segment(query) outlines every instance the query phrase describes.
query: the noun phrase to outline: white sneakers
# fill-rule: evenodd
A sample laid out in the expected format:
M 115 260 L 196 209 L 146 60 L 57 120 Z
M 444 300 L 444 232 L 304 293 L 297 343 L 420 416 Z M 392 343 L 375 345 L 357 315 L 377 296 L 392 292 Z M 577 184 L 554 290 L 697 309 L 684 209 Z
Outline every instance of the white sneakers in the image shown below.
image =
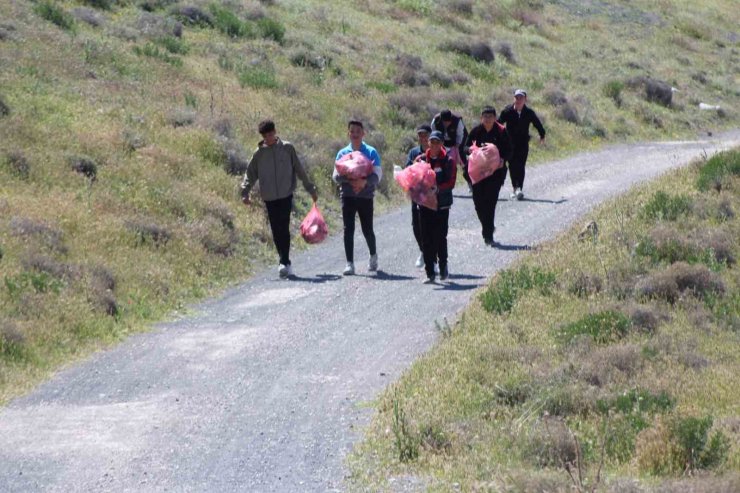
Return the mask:
M 347 262 L 347 263 L 343 271 L 343 275 L 345 276 L 354 275 L 355 273 L 354 263 L 352 262 Z
M 368 271 L 371 272 L 376 272 L 378 269 L 378 259 L 377 254 L 375 254 L 370 256 L 368 263 Z
M 521 200 L 524 198 L 524 194 L 521 188 L 517 188 L 515 192 L 515 195 L 517 200 Z
M 423 268 L 425 264 L 423 253 L 421 253 L 417 259 L 415 263 L 415 267 L 418 268 Z
M 280 264 L 278 268 L 278 274 L 281 279 L 286 279 L 294 275 L 293 272 L 292 267 L 293 266 L 289 265 Z

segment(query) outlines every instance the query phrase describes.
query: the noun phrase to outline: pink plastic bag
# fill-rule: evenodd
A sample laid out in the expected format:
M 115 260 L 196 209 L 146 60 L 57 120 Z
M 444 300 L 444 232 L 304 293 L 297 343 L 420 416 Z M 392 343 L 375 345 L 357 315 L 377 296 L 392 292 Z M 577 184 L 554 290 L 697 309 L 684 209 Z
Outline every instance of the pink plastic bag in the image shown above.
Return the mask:
M 434 172 L 426 162 L 419 161 L 398 173 L 395 177 L 396 181 L 408 195 L 413 202 L 434 210 L 437 210 L 437 195 L 436 176 Z
M 373 163 L 359 151 L 354 151 L 341 157 L 335 164 L 336 169 L 339 174 L 340 175 L 350 179 L 363 179 L 368 177 L 373 171 Z
M 312 208 L 302 222 L 300 226 L 300 232 L 305 241 L 310 244 L 314 244 L 322 242 L 328 235 L 328 228 L 316 204 L 314 203 Z
M 468 159 L 468 173 L 473 184 L 475 184 L 492 175 L 498 169 L 503 166 L 500 157 L 498 149 L 494 144 L 486 143 L 482 147 L 478 147 L 474 144 L 471 148 L 471 153 Z

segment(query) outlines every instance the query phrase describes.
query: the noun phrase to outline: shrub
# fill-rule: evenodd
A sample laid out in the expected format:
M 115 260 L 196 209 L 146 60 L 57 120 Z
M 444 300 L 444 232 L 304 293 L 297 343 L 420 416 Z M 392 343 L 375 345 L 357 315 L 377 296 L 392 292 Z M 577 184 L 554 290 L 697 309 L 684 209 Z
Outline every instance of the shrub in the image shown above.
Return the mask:
M 635 442 L 635 455 L 638 468 L 642 471 L 656 475 L 669 474 L 675 471 L 680 470 L 682 466 L 679 448 L 671 436 L 671 433 L 669 428 L 662 419 L 658 418 L 653 426 L 642 430 L 637 436 Z
M 556 112 L 556 116 L 566 121 L 576 125 L 580 124 L 581 120 L 577 108 L 573 104 L 568 102 L 562 105 L 558 108 Z
M 493 62 L 495 58 L 494 52 L 490 46 L 484 41 L 463 40 L 462 39 L 442 45 L 441 49 L 445 51 L 449 51 L 465 55 L 477 61 L 489 64 Z
M 561 106 L 567 104 L 569 100 L 565 93 L 561 90 L 557 89 L 551 89 L 544 94 L 544 98 L 547 103 L 553 106 Z
M 213 21 L 213 26 L 223 33 L 232 38 L 254 37 L 254 33 L 252 27 L 249 23 L 245 22 L 240 19 L 232 12 L 226 8 L 214 3 L 209 6 Z
M 622 91 L 624 88 L 624 83 L 616 80 L 608 81 L 604 86 L 603 91 L 605 96 L 613 100 L 617 107 L 621 107 L 623 103 L 622 95 Z
M 233 125 L 230 119 L 226 118 L 222 118 L 213 123 L 213 129 L 216 133 L 218 135 L 224 138 L 229 139 L 234 137 Z
M 674 221 L 686 214 L 690 213 L 692 205 L 692 201 L 690 197 L 683 195 L 670 195 L 663 191 L 657 191 L 645 205 L 642 210 L 643 217 L 653 220 L 659 220 Z
M 671 86 L 665 82 L 651 79 L 646 81 L 645 88 L 645 96 L 648 101 L 657 103 L 667 107 L 671 106 L 673 92 Z
M 705 265 L 691 265 L 684 262 L 678 262 L 667 268 L 667 273 L 673 277 L 679 290 L 683 292 L 688 291 L 699 297 L 703 297 L 709 294 L 720 294 L 725 292 L 725 286 L 720 276 L 712 272 Z
M 705 239 L 706 245 L 702 245 L 698 242 L 689 238 L 673 229 L 667 228 L 656 228 L 650 232 L 648 237 L 642 239 L 635 248 L 635 254 L 645 257 L 650 258 L 653 263 L 665 262 L 670 264 L 681 261 L 693 264 L 698 263 L 703 263 L 712 268 L 716 269 L 720 268 L 722 263 L 730 263 L 735 261 L 732 252 L 732 247 L 724 242 L 724 238 L 720 235 L 713 237 L 707 235 Z
M 663 413 L 672 409 L 675 405 L 675 400 L 667 393 L 663 391 L 655 394 L 648 389 L 637 389 L 632 389 L 610 399 L 602 399 L 597 402 L 597 408 L 601 413 L 606 414 L 610 411 L 614 411 L 624 414 L 641 414 L 645 413 L 650 414 Z
M 87 157 L 78 156 L 69 158 L 69 162 L 72 169 L 76 172 L 84 176 L 93 182 L 97 179 L 97 164 L 91 159 Z
M 226 146 L 225 153 L 224 169 L 229 175 L 238 176 L 243 175 L 246 171 L 249 161 L 245 151 L 238 143 L 231 142 Z
M 519 297 L 525 292 L 536 288 L 542 294 L 549 294 L 549 289 L 557 282 L 554 272 L 544 271 L 536 267 L 531 269 L 525 265 L 514 271 L 510 270 L 503 271 L 499 274 L 495 283 L 482 293 L 481 298 L 483 306 L 487 311 L 502 314 L 511 310 Z
M 123 131 L 122 137 L 125 147 L 128 152 L 133 152 L 147 145 L 145 137 L 138 133 L 129 129 Z
M 189 53 L 190 49 L 189 45 L 177 37 L 173 36 L 167 36 L 156 39 L 156 43 L 162 46 L 169 52 L 173 54 L 179 54 L 186 55 Z
M 157 247 L 164 246 L 169 242 L 172 237 L 171 232 L 165 228 L 154 223 L 141 220 L 135 221 L 127 221 L 125 224 L 127 228 L 135 234 L 140 245 L 151 244 Z
M 93 27 L 98 27 L 103 24 L 104 19 L 99 13 L 92 9 L 88 8 L 80 7 L 72 10 L 72 14 L 74 18 L 80 21 L 84 22 Z
M 633 327 L 649 333 L 654 333 L 664 316 L 655 310 L 655 308 L 649 305 L 636 305 L 630 307 L 628 310 L 628 316 L 630 317 Z
M 49 249 L 60 254 L 66 254 L 68 250 L 64 243 L 64 235 L 62 231 L 46 224 L 25 218 L 13 217 L 10 221 L 10 229 L 11 235 L 29 240 L 32 239 L 40 242 Z
M 47 274 L 55 279 L 64 280 L 70 280 L 79 276 L 78 271 L 70 265 L 59 262 L 48 256 L 34 254 L 23 260 L 22 264 L 25 269 Z M 46 289 L 38 289 L 37 285 L 37 291 L 46 291 Z
M 198 7 L 192 6 L 180 6 L 173 8 L 172 13 L 173 16 L 188 25 L 208 28 L 209 27 L 214 27 L 214 20 L 212 16 Z
M 495 51 L 510 63 L 512 64 L 516 64 L 516 58 L 512 47 L 510 43 L 506 42 L 500 42 L 495 46 Z
M 198 240 L 206 252 L 224 257 L 230 257 L 235 253 L 240 241 L 240 237 L 237 231 L 233 227 L 229 228 L 222 223 L 214 218 L 208 218 L 195 226 L 194 233 L 197 236 Z
M 239 82 L 242 87 L 249 87 L 257 89 L 270 89 L 277 88 L 279 85 L 274 72 L 271 68 L 263 67 L 256 65 L 254 66 L 246 66 L 241 68 L 238 73 L 238 78 Z
M 721 432 L 716 432 L 709 438 L 709 432 L 714 421 L 710 415 L 703 418 L 689 417 L 676 419 L 671 425 L 671 433 L 679 447 L 681 463 L 690 471 L 698 469 L 711 469 L 723 463 L 729 449 L 729 439 Z
M 74 18 L 65 10 L 59 6 L 49 1 L 45 0 L 36 4 L 33 10 L 37 15 L 65 30 L 73 32 L 76 30 L 76 26 Z
M 439 426 L 433 425 L 426 425 L 421 427 L 419 434 L 420 435 L 419 439 L 421 446 L 432 453 L 439 454 L 447 452 L 451 449 L 452 445 L 451 439 L 447 433 Z
M 144 0 L 139 3 L 139 7 L 143 10 L 149 12 L 153 12 L 164 8 L 168 6 L 178 2 L 178 0 Z
M 587 297 L 600 293 L 603 287 L 602 279 L 598 275 L 594 275 L 581 272 L 577 272 L 571 281 L 568 287 L 568 291 L 579 297 Z
M 0 319 L 0 355 L 3 359 L 16 360 L 24 359 L 26 355 L 26 351 L 24 347 L 25 339 L 15 322 Z
M 395 445 L 399 460 L 402 462 L 409 462 L 414 460 L 418 457 L 419 451 L 419 437 L 411 429 L 410 425 L 407 420 L 405 413 L 398 400 L 394 398 L 393 403 L 393 415 L 392 428 L 395 439 Z
M 545 418 L 541 421 L 536 423 L 532 429 L 523 450 L 524 459 L 539 467 L 562 467 L 568 464 L 574 464 L 577 457 L 576 443 L 567 425 L 562 419 Z
M 18 152 L 12 152 L 7 155 L 6 160 L 7 165 L 10 169 L 11 173 L 20 178 L 25 180 L 29 178 L 30 170 L 30 165 L 28 161 L 22 153 Z
M 267 39 L 272 39 L 278 43 L 282 44 L 284 40 L 286 29 L 284 25 L 278 21 L 267 17 L 262 17 L 255 22 L 262 38 Z
M 575 368 L 579 378 L 596 387 L 602 387 L 610 384 L 616 380 L 621 380 L 624 376 L 632 377 L 641 369 L 643 361 L 640 348 L 635 345 L 627 344 L 615 344 L 604 347 L 592 349 L 571 359 L 571 365 Z
M 726 182 L 728 178 L 740 176 L 740 150 L 731 150 L 718 153 L 711 158 L 699 169 L 699 176 L 697 180 L 697 188 L 702 191 L 706 191 L 712 189 L 719 191 L 726 187 Z
M 183 127 L 192 125 L 196 121 L 197 113 L 191 109 L 179 109 L 171 112 L 167 117 L 167 122 L 171 125 L 175 127 Z
M 600 344 L 607 344 L 618 340 L 624 337 L 628 332 L 631 326 L 631 321 L 627 316 L 619 312 L 609 310 L 590 314 L 577 321 L 566 325 L 559 329 L 559 335 L 565 342 L 569 342 L 579 336 L 584 335 L 591 337 L 594 341 Z
M 331 57 L 312 52 L 306 49 L 302 49 L 294 52 L 290 55 L 290 60 L 293 65 L 318 70 L 323 70 L 329 67 L 332 61 Z
M 110 10 L 115 0 L 83 0 L 83 3 L 92 7 L 99 9 L 106 10 Z
M 667 272 L 659 271 L 646 276 L 639 280 L 634 288 L 636 296 L 640 298 L 662 300 L 673 303 L 678 299 L 679 294 L 679 290 L 674 276 Z
M 181 67 L 183 63 L 182 59 L 176 56 L 172 56 L 165 51 L 161 51 L 157 46 L 152 43 L 148 43 L 143 46 L 135 46 L 134 51 L 137 55 L 150 57 L 158 59 L 176 67 Z

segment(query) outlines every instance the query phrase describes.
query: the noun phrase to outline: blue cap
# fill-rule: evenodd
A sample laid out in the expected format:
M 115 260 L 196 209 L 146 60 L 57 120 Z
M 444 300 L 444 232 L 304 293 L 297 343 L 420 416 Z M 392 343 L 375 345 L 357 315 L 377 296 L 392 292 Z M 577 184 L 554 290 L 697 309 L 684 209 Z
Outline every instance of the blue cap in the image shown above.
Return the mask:
M 429 141 L 437 139 L 435 140 L 444 141 L 442 132 L 435 130 L 430 134 Z

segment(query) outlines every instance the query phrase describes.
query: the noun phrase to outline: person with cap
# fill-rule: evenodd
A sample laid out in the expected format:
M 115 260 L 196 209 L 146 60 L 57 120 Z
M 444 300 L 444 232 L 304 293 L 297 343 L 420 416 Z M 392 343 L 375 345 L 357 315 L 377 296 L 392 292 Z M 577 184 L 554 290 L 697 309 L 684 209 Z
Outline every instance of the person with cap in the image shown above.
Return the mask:
M 414 147 L 408 152 L 407 159 L 404 167 L 412 166 L 416 160 L 420 156 L 425 153 L 429 146 L 429 137 L 432 131 L 429 125 L 423 124 L 416 128 L 417 137 L 418 141 L 418 145 Z M 412 201 L 411 204 L 412 228 L 415 239 L 419 248 L 420 253 L 415 265 L 418 269 L 424 267 L 423 246 L 420 227 L 419 205 Z
M 266 120 L 259 123 L 258 130 L 262 138 L 248 164 L 241 186 L 241 200 L 247 206 L 251 205 L 250 192 L 255 183 L 259 181 L 259 190 L 266 207 L 274 243 L 279 255 L 278 276 L 283 279 L 292 276 L 293 272 L 289 256 L 291 236 L 289 229 L 294 193 L 296 186 L 296 176 L 300 179 L 305 189 L 316 203 L 318 198 L 316 186 L 312 183 L 299 160 L 295 149 L 292 144 L 278 138 L 274 121 Z
M 356 192 L 350 179 L 339 175 L 335 167 L 332 177 L 334 181 L 340 185 L 340 195 L 342 207 L 342 215 L 344 227 L 344 244 L 346 260 L 346 265 L 342 275 L 355 275 L 354 256 L 354 245 L 355 215 L 359 216 L 362 232 L 367 244 L 370 256 L 368 263 L 368 271 L 375 273 L 378 269 L 378 259 L 376 249 L 376 240 L 373 227 L 373 211 L 375 190 L 382 177 L 381 159 L 376 149 L 364 142 L 365 131 L 362 121 L 352 120 L 348 122 L 348 136 L 351 143 L 338 151 L 334 161 L 338 161 L 341 157 L 354 151 L 359 151 L 369 160 L 373 163 L 373 172 L 365 179 L 360 190 Z
M 485 245 L 494 246 L 495 219 L 495 211 L 500 190 L 505 181 L 507 170 L 506 166 L 502 166 L 490 176 L 472 185 L 473 200 L 476 212 L 482 227 L 482 234 Z M 502 163 L 510 158 L 512 153 L 512 143 L 505 127 L 496 121 L 496 109 L 492 106 L 485 106 L 482 110 L 479 124 L 471 130 L 466 143 L 465 150 L 468 154 L 473 143 L 480 148 L 487 143 L 493 144 L 497 147 Z
M 431 125 L 432 130 L 440 131 L 444 138 L 443 142 L 445 147 L 450 150 L 449 154 L 453 164 L 461 166 L 463 171 L 463 176 L 470 188 L 471 184 L 467 170 L 467 155 L 463 152 L 463 148 L 467 139 L 468 133 L 461 116 L 453 113 L 448 108 L 434 115 Z
M 513 143 L 513 151 L 509 165 L 509 169 L 513 191 L 511 195 L 512 199 L 522 200 L 524 196 L 523 189 L 526 163 L 529 151 L 529 125 L 532 124 L 538 132 L 540 139 L 540 144 L 544 144 L 546 132 L 536 113 L 526 105 L 527 99 L 527 93 L 522 88 L 514 91 L 514 102 L 503 110 L 500 115 L 498 121 L 505 125 Z
M 419 156 L 418 160 L 425 161 L 435 171 L 437 187 L 437 209 L 433 210 L 424 206 L 419 206 L 420 226 L 426 278 L 423 283 L 429 284 L 434 283 L 436 275 L 435 264 L 439 264 L 440 280 L 447 280 L 449 275 L 448 264 L 448 249 L 447 240 L 449 217 L 449 212 L 453 202 L 453 196 L 452 192 L 456 181 L 456 168 L 443 144 L 443 133 L 435 130 L 429 135 L 429 148 Z

